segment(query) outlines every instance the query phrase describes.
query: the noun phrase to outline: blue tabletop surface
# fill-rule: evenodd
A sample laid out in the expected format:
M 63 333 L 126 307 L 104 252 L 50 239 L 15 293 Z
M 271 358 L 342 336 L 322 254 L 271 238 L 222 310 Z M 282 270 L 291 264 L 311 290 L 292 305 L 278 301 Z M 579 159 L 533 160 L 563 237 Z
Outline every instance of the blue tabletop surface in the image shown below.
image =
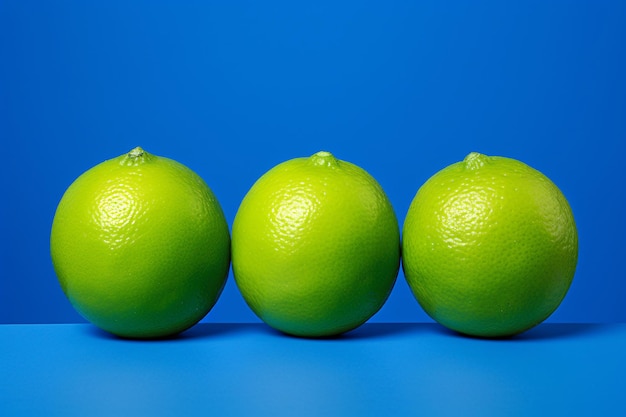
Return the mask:
M 626 415 L 626 402 L 622 399 L 626 381 L 626 324 L 544 324 L 518 337 L 502 340 L 484 340 L 460 336 L 434 324 L 369 324 L 336 339 L 310 340 L 285 336 L 261 324 L 206 324 L 198 325 L 174 339 L 153 341 L 132 341 L 115 338 L 87 324 L 29 325 L 0 325 L 0 416 L 39 415 L 43 416 L 238 415 L 502 415 L 509 416 L 554 415 Z

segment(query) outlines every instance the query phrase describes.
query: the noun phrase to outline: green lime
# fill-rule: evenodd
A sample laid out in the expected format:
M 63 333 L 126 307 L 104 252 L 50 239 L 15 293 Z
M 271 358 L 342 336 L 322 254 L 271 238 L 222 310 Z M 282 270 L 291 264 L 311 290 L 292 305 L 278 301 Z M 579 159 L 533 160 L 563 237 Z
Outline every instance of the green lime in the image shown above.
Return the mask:
M 378 182 L 363 169 L 351 163 L 337 159 L 328 152 L 319 152 L 308 158 L 297 158 L 281 163 L 263 175 L 253 186 L 242 201 L 233 224 L 232 251 L 235 281 L 248 305 L 265 323 L 283 332 L 299 336 L 316 337 L 337 335 L 360 326 L 379 310 L 390 294 L 399 269 L 400 257 L 399 226 L 391 204 Z
M 73 182 L 62 197 L 53 220 L 50 243 L 52 260 L 60 285 L 71 303 L 81 315 L 97 326 L 111 333 L 130 338 L 153 338 L 176 334 L 192 326 L 205 316 L 218 299 L 224 285 L 230 265 L 230 239 L 228 227 L 220 205 L 206 183 L 190 169 L 173 160 L 149 154 L 137 147 L 127 154 L 101 163 L 84 173 Z
M 559 188 L 540 172 L 515 159 L 471 153 L 463 161 L 446 167 L 428 180 L 418 191 L 409 209 L 403 228 L 403 269 L 408 283 L 421 306 L 436 321 L 449 328 L 466 334 L 487 337 L 501 337 L 520 333 L 544 321 L 558 307 L 568 291 L 576 269 L 578 250 L 577 232 L 571 208 Z

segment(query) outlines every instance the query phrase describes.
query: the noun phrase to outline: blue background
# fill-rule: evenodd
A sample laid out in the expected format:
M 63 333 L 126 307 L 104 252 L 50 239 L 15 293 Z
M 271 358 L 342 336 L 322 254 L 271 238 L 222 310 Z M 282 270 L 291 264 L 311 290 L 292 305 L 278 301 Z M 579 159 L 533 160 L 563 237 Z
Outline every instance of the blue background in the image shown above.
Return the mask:
M 140 145 L 152 153 L 181 161 L 201 175 L 215 192 L 231 225 L 241 199 L 257 178 L 279 162 L 325 149 L 368 170 L 387 191 L 401 224 L 417 188 L 435 172 L 473 151 L 519 159 L 547 174 L 562 190 L 571 204 L 579 229 L 580 249 L 578 269 L 570 291 L 550 322 L 624 322 L 626 317 L 623 258 L 625 229 L 623 157 L 626 135 L 626 1 L 413 1 L 225 2 L 83 1 L 29 2 L 0 0 L 0 138 L 2 145 L 0 223 L 0 323 L 46 323 L 82 321 L 65 298 L 55 278 L 49 255 L 49 232 L 56 205 L 71 182 L 88 168 Z M 430 321 L 411 296 L 401 271 L 390 299 L 372 322 Z M 238 293 L 231 275 L 220 300 L 204 321 L 227 322 L 257 321 Z

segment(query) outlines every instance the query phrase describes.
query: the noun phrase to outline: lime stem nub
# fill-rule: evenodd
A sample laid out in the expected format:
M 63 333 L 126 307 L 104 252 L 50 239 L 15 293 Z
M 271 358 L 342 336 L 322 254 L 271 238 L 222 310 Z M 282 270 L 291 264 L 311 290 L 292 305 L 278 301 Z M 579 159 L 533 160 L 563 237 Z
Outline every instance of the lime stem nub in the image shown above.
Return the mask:
M 332 153 L 325 151 L 319 151 L 310 157 L 311 161 L 316 165 L 331 166 L 336 166 L 339 162 Z
M 476 152 L 471 152 L 465 157 L 463 161 L 465 165 L 465 167 L 472 170 L 477 169 L 483 166 L 488 162 L 490 157 L 486 155 Z
M 126 166 L 135 166 L 143 163 L 152 159 L 152 155 L 145 151 L 140 147 L 136 147 L 130 151 L 126 155 L 122 155 L 120 163 Z
M 144 151 L 140 146 L 136 147 L 129 152 L 128 155 L 131 158 L 136 158 L 140 157 L 144 155 Z

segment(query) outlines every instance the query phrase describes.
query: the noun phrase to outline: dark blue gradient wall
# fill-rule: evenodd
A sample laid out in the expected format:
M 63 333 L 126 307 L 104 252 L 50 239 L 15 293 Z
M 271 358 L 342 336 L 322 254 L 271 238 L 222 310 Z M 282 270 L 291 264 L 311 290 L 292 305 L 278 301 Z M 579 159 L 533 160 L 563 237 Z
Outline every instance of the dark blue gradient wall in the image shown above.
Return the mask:
M 56 205 L 67 187 L 79 174 L 96 164 L 140 145 L 150 152 L 176 159 L 198 172 L 218 196 L 230 224 L 246 191 L 260 175 L 279 162 L 325 149 L 364 168 L 379 180 L 392 202 L 401 223 L 417 188 L 438 170 L 474 151 L 519 159 L 547 174 L 563 191 L 573 208 L 580 234 L 579 266 L 569 294 L 550 320 L 566 322 L 609 322 L 626 320 L 623 256 L 625 231 L 623 158 L 626 130 L 626 3 L 617 1 L 386 1 L 252 2 L 160 1 L 56 2 L 7 0 L 0 2 L 0 138 L 2 145 L 1 178 L 0 323 L 80 321 L 57 285 L 49 254 L 49 232 Z M 409 291 L 401 272 L 392 296 L 373 321 L 428 321 Z M 256 321 L 238 294 L 231 275 L 224 293 L 205 321 Z

